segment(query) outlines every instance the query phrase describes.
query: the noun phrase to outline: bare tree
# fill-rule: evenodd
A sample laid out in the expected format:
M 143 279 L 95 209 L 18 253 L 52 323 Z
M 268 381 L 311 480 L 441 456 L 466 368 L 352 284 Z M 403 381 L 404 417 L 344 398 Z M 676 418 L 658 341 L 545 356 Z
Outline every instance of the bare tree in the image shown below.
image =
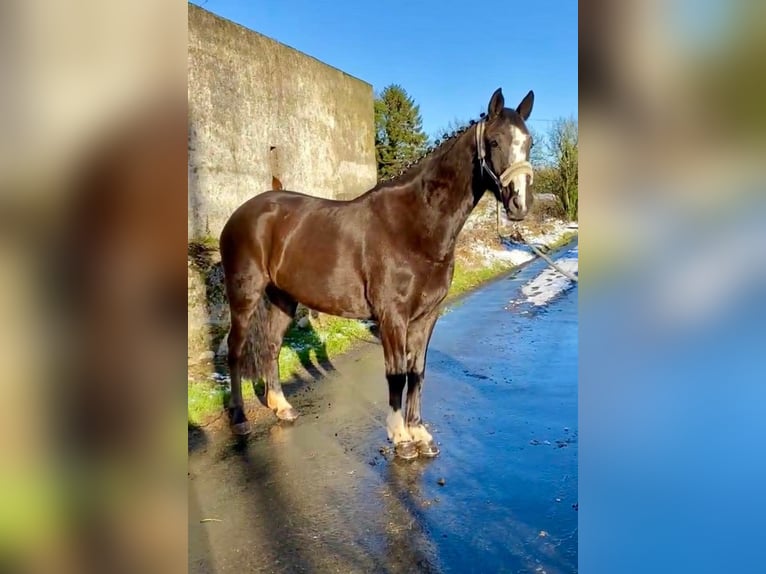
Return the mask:
M 532 139 L 532 146 L 530 150 L 529 160 L 536 170 L 549 166 L 551 163 L 548 153 L 545 135 L 528 124 L 527 125 L 528 130 Z
M 469 121 L 460 119 L 456 117 L 451 120 L 443 127 L 434 131 L 430 136 L 428 141 L 429 145 L 434 146 L 437 141 L 445 141 L 445 135 L 449 138 L 454 133 L 464 128 L 469 125 Z
M 561 118 L 554 122 L 549 132 L 547 141 L 548 153 L 554 162 L 556 177 L 554 191 L 559 198 L 566 214 L 572 220 L 576 220 L 578 216 L 578 123 L 572 118 L 565 119 Z

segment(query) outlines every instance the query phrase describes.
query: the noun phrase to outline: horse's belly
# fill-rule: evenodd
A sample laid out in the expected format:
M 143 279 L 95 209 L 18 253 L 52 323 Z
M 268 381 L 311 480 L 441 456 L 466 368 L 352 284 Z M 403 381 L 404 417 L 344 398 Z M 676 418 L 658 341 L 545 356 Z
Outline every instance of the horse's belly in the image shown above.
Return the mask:
M 331 267 L 318 265 L 315 260 L 290 273 L 279 274 L 275 282 L 276 286 L 307 307 L 323 313 L 349 318 L 366 319 L 373 315 L 366 298 L 364 283 L 357 269 L 353 266 L 335 265 Z
M 295 200 L 296 205 L 290 207 L 284 206 L 284 211 L 276 222 L 277 227 L 270 233 L 276 238 L 271 248 L 269 272 L 272 281 L 277 287 L 308 307 L 324 313 L 351 318 L 369 318 L 371 313 L 366 296 L 363 274 L 364 263 L 363 250 L 364 234 L 360 232 L 360 226 L 352 223 L 359 219 L 353 210 L 323 210 L 317 200 Z

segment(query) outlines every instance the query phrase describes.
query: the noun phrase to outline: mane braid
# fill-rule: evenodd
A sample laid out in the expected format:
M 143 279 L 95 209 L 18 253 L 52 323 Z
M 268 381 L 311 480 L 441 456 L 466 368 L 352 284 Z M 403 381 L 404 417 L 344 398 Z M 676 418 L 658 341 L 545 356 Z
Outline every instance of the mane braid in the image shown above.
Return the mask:
M 410 175 L 413 170 L 421 168 L 424 161 L 433 157 L 440 151 L 446 149 L 447 144 L 454 143 L 460 135 L 476 123 L 476 120 L 471 119 L 468 124 L 465 124 L 450 133 L 444 133 L 441 139 L 435 140 L 434 145 L 426 147 L 418 157 L 408 163 L 397 173 L 392 174 L 379 180 L 374 189 L 395 183 L 406 176 Z

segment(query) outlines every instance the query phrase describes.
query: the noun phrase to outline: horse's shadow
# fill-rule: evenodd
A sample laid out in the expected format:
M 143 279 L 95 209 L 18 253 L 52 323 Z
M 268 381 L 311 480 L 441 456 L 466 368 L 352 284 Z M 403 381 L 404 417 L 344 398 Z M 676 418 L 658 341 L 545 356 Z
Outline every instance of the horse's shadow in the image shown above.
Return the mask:
M 202 426 L 188 421 L 188 452 L 190 453 L 200 451 L 206 448 L 209 443 L 209 439 Z
M 285 335 L 282 346 L 289 348 L 295 352 L 302 367 L 312 379 L 317 380 L 336 370 L 336 369 L 329 357 L 326 340 L 319 333 L 311 321 L 307 321 L 304 326 L 294 322 Z
M 387 528 L 385 539 L 388 555 L 393 564 L 413 565 L 418 572 L 428 573 L 441 571 L 436 545 L 426 527 L 426 508 L 434 502 L 426 498 L 423 486 L 425 471 L 433 460 L 427 459 L 418 459 L 414 461 L 404 461 L 394 458 L 387 465 L 382 477 L 387 491 L 391 496 L 384 499 L 389 506 L 386 510 L 389 515 L 402 518 L 408 522 L 393 528 Z M 399 510 L 395 512 L 391 505 L 397 505 Z

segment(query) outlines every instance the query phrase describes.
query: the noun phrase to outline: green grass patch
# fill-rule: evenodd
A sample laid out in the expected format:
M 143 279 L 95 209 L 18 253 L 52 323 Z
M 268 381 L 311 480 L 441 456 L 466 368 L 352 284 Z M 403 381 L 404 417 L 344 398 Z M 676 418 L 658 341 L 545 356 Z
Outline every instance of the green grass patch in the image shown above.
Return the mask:
M 203 424 L 213 415 L 221 412 L 225 401 L 227 392 L 224 387 L 211 381 L 188 381 L 188 403 L 187 407 L 189 423 L 199 425 Z
M 474 267 L 468 266 L 458 261 L 456 264 L 452 282 L 447 296 L 447 300 L 451 299 L 460 295 L 505 272 L 510 271 L 513 267 L 510 263 L 502 262 L 496 262 L 486 267 Z
M 315 328 L 316 322 L 303 329 L 293 324 L 286 334 L 279 356 L 279 369 L 281 382 L 286 382 L 297 373 L 305 369 L 322 369 L 332 358 L 349 351 L 357 342 L 374 339 L 366 325 L 359 321 L 329 316 L 322 316 L 321 327 Z M 204 424 L 210 417 L 219 413 L 227 400 L 228 389 L 224 385 L 209 381 L 188 381 L 188 422 L 194 424 Z M 246 382 L 243 386 L 243 393 L 247 398 L 252 387 Z M 263 387 L 260 382 L 257 386 L 257 392 L 262 393 Z
M 205 235 L 195 239 L 192 243 L 197 244 L 203 247 L 210 249 L 219 249 L 219 238 L 211 235 Z
M 345 352 L 361 340 L 368 340 L 372 338 L 366 326 L 359 321 L 329 316 L 323 316 L 320 327 L 315 329 L 315 322 L 307 328 L 302 329 L 293 324 L 286 334 L 279 358 L 280 378 L 284 380 L 290 378 L 304 367 L 312 368 L 317 366 L 321 366 L 332 358 Z
M 548 245 L 549 250 L 554 250 L 565 245 L 578 235 L 578 232 L 575 230 L 571 230 L 565 232 L 558 240 Z

